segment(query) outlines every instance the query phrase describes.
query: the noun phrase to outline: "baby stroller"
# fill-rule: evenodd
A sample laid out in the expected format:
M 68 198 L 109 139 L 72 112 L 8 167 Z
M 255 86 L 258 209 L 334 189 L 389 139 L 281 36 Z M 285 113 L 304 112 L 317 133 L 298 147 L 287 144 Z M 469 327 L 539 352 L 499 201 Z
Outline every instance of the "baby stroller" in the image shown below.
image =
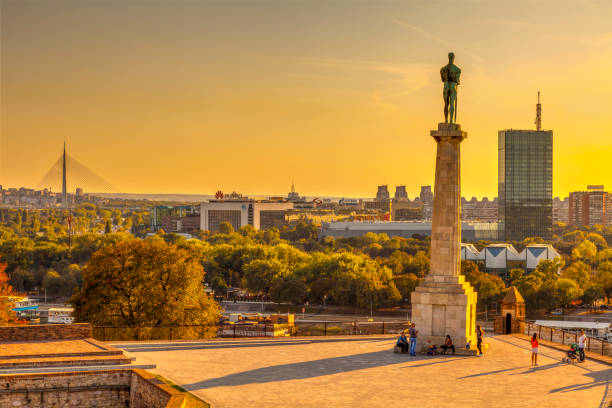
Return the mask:
M 570 346 L 570 350 L 567 351 L 567 355 L 568 356 L 563 359 L 564 362 L 572 364 L 578 362 L 578 348 L 577 344 L 573 343 Z

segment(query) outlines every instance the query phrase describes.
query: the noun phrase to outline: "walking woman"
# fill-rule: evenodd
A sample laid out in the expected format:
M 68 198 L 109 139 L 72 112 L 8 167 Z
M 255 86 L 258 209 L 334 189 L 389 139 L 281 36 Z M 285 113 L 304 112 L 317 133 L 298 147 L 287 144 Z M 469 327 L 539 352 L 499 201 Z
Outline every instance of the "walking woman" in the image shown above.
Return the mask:
M 532 339 L 531 338 L 532 353 L 531 358 L 532 362 L 532 366 L 537 366 L 537 359 L 539 344 L 537 338 L 537 333 L 534 333 Z
M 477 340 L 477 344 L 478 356 L 483 356 L 482 347 L 482 339 L 484 334 L 482 329 L 480 325 L 477 325 L 476 330 Z

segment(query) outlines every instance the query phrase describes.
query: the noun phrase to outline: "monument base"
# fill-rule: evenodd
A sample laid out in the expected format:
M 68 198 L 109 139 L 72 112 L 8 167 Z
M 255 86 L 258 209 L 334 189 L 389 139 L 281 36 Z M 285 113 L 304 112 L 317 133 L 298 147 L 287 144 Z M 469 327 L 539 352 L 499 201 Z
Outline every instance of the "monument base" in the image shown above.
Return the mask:
M 469 340 L 471 347 L 476 348 L 476 339 L 475 328 L 477 295 L 470 283 L 465 281 L 465 276 L 433 275 L 429 274 L 424 279 L 411 295 L 412 307 L 412 320 L 416 325 L 418 332 L 417 351 L 426 351 L 432 343 L 438 348 L 444 344 L 446 335 L 450 335 L 456 348 L 464 348 Z

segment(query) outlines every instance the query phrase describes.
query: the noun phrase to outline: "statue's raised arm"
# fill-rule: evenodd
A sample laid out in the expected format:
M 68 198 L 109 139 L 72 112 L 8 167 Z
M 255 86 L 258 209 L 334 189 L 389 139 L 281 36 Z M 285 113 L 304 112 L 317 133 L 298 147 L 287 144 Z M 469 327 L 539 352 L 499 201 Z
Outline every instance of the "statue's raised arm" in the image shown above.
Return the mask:
M 442 81 L 444 84 L 443 90 L 444 108 L 445 123 L 456 123 L 457 103 L 457 86 L 460 82 L 460 78 L 461 72 L 460 68 L 454 65 L 454 53 L 450 52 L 448 55 L 449 63 L 441 68 L 440 72 Z M 448 117 L 450 112 L 450 118 Z

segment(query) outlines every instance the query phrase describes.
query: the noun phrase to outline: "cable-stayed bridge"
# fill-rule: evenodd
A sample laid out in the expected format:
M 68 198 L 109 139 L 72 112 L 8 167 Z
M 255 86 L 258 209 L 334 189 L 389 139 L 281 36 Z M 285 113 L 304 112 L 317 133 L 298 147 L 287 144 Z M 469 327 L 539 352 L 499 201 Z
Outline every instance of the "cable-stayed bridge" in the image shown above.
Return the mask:
M 38 189 L 50 188 L 52 191 L 73 192 L 78 187 L 82 188 L 85 192 L 117 192 L 118 190 L 114 185 L 88 168 L 73 157 L 68 154 L 64 151 L 53 165 L 42 178 L 37 185 Z M 64 167 L 64 158 L 65 160 L 65 170 Z M 66 185 L 64 186 L 64 179 Z

